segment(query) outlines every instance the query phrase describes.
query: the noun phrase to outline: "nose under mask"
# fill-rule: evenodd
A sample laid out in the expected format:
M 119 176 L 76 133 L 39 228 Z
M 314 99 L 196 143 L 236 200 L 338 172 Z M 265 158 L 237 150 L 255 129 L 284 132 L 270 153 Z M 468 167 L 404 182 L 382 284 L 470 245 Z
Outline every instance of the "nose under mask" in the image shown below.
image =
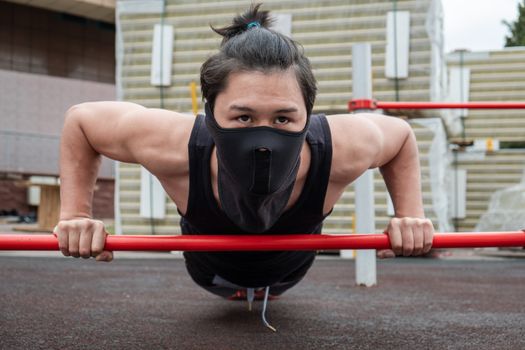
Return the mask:
M 250 191 L 256 194 L 262 194 L 262 195 L 270 193 L 270 177 L 271 171 L 272 153 L 270 149 L 264 148 L 260 148 L 253 151 L 253 155 L 254 163 L 253 167 L 254 171 L 253 178 L 253 184 Z
M 206 125 L 216 145 L 218 161 L 218 184 L 221 207 L 230 220 L 242 229 L 248 232 L 259 233 L 266 231 L 275 223 L 282 213 L 290 197 L 300 164 L 300 154 L 306 135 L 308 124 L 301 132 L 291 132 L 269 127 L 223 128 L 218 125 L 208 105 L 206 105 Z

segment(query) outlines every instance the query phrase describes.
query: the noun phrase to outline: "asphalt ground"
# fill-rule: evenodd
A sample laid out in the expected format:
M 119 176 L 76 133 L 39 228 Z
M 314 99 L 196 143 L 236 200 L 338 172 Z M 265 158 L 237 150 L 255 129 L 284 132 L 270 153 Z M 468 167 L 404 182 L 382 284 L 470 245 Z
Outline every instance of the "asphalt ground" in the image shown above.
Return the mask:
M 378 286 L 368 288 L 356 286 L 354 282 L 354 263 L 348 260 L 319 258 L 303 281 L 278 299 L 270 302 L 266 318 L 279 330 L 275 333 L 264 327 L 260 318 L 262 302 L 257 302 L 250 313 L 245 302 L 224 300 L 198 288 L 186 273 L 183 260 L 165 254 L 147 259 L 119 258 L 109 264 L 80 259 L 32 256 L 0 255 L 0 349 L 311 349 L 525 349 L 525 259 L 451 260 L 420 258 L 400 258 L 378 262 Z

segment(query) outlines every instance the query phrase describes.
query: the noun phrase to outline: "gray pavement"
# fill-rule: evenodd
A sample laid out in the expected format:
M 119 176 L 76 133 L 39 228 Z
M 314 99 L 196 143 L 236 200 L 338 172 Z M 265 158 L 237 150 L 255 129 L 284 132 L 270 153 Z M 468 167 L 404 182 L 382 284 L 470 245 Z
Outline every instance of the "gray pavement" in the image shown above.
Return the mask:
M 263 326 L 260 320 L 261 303 L 256 303 L 253 312 L 247 311 L 245 302 L 226 301 L 196 287 L 186 273 L 183 260 L 170 258 L 118 259 L 109 264 L 79 259 L 2 255 L 0 261 L 0 349 L 304 349 L 525 349 L 525 259 L 458 260 L 399 258 L 378 263 L 379 286 L 371 288 L 354 286 L 354 265 L 352 261 L 326 258 L 318 259 L 304 281 L 270 304 L 267 317 L 278 330 L 275 334 Z

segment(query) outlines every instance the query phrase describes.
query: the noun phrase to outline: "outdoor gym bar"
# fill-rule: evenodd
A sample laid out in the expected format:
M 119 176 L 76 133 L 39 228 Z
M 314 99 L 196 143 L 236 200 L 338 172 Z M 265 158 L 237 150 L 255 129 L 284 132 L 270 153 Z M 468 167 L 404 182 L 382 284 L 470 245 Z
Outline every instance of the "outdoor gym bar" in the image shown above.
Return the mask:
M 495 101 L 489 102 L 392 102 L 378 101 L 370 99 L 354 99 L 349 102 L 348 106 L 350 111 L 366 109 L 370 110 L 381 109 L 459 109 L 525 109 L 525 102 L 499 102 Z
M 383 234 L 318 235 L 300 234 L 291 235 L 185 235 L 169 236 L 123 235 L 115 236 L 111 235 L 107 237 L 105 249 L 113 251 L 268 251 L 291 250 L 319 250 L 342 249 L 390 249 L 389 235 Z M 525 247 L 525 231 L 509 232 L 487 232 L 435 233 L 433 240 L 433 248 L 464 248 L 487 247 Z M 52 234 L 43 234 L 39 235 L 29 234 L 0 234 L 0 250 L 58 250 L 58 242 L 56 236 Z

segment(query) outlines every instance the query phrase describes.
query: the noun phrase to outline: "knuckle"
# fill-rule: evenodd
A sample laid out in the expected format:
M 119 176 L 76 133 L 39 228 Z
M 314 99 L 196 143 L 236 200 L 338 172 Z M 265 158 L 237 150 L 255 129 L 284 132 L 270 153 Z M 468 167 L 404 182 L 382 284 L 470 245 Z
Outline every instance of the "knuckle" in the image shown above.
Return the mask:
M 78 230 L 70 230 L 66 233 L 69 238 L 69 240 L 73 239 L 77 236 L 78 232 Z
M 70 231 L 77 231 L 81 230 L 82 227 L 80 222 L 78 221 L 73 221 L 72 223 L 71 221 L 70 228 L 69 226 Z
M 401 223 L 401 219 L 399 218 L 392 218 L 389 224 L 392 227 L 400 227 Z
M 80 248 L 78 252 L 80 256 L 84 257 L 92 255 L 91 254 L 91 253 L 90 249 L 86 248 Z
M 412 224 L 412 219 L 410 218 L 406 218 L 406 217 L 401 220 L 400 225 L 403 229 L 405 229 L 411 226 Z
M 94 255 L 98 255 L 102 253 L 103 249 L 104 248 L 100 245 L 96 244 L 92 247 L 91 252 Z
M 105 227 L 103 223 L 99 221 L 100 222 L 95 223 L 95 229 L 99 231 L 105 231 Z

